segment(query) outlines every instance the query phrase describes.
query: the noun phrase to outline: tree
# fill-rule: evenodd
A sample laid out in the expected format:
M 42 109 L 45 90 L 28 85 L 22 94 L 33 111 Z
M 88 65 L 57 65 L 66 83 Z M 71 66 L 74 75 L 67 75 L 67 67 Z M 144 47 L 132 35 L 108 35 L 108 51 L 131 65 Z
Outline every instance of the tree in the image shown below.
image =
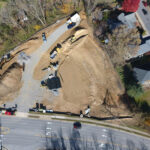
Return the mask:
M 136 54 L 137 50 L 138 52 L 139 45 L 141 41 L 140 39 L 140 35 L 137 29 L 136 28 L 132 29 L 128 29 L 125 25 L 121 25 L 112 31 L 112 33 L 109 33 L 107 36 L 109 43 L 104 45 L 105 50 L 107 51 L 115 67 L 119 65 L 124 65 L 126 61 L 129 57 L 131 57 Z

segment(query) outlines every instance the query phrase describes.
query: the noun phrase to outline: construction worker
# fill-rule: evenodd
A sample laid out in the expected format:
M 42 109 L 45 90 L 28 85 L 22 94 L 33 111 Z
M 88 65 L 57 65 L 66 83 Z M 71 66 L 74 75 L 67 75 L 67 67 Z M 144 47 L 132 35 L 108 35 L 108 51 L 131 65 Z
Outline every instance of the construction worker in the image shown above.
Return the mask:
M 71 37 L 71 42 L 74 42 L 76 39 L 74 35 Z
M 57 47 L 56 50 L 58 54 L 62 51 L 59 50 L 61 49 Z

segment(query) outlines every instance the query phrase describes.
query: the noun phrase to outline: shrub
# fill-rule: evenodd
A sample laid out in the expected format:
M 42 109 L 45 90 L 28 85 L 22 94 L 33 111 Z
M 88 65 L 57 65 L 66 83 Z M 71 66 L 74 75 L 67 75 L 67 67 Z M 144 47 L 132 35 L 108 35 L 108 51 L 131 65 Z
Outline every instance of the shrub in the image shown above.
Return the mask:
M 138 82 L 135 76 L 134 75 L 132 68 L 130 65 L 126 65 L 123 67 L 119 67 L 117 68 L 117 72 L 118 72 L 123 83 L 125 87 L 126 91 L 126 92 L 128 95 L 129 96 L 135 99 L 137 99 L 143 94 L 143 90 L 142 87 Z

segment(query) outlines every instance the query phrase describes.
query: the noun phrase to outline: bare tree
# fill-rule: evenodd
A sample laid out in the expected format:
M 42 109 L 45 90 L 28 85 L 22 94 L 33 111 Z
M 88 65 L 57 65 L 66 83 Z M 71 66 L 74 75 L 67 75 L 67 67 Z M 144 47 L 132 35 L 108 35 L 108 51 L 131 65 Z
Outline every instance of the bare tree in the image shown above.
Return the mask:
M 121 25 L 112 31 L 112 33 L 107 35 L 108 41 L 109 41 L 107 45 L 106 43 L 104 46 L 105 49 L 108 53 L 112 61 L 115 66 L 117 65 L 121 65 L 125 64 L 125 62 L 128 58 L 133 56 L 137 53 L 139 46 L 140 42 L 141 44 L 140 35 L 137 29 L 136 28 L 132 29 L 128 29 L 125 25 Z

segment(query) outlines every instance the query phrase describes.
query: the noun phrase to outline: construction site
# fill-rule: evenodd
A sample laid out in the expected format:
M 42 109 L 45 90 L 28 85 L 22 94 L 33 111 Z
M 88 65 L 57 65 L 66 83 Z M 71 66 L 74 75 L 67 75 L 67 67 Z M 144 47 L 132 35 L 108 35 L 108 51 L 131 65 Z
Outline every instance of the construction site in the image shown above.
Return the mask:
M 5 104 L 9 106 L 17 103 L 18 105 L 19 111 L 25 111 L 30 108 L 35 106 L 36 102 L 42 103 L 49 109 L 61 112 L 69 112 L 78 114 L 82 111 L 84 115 L 90 106 L 90 115 L 98 117 L 106 117 L 123 115 L 124 116 L 130 115 L 130 111 L 127 111 L 126 106 L 120 101 L 119 97 L 124 91 L 124 89 L 119 78 L 112 65 L 106 53 L 98 45 L 93 35 L 92 29 L 87 22 L 86 15 L 82 12 L 80 15 L 81 19 L 79 24 L 66 31 L 56 40 L 48 50 L 43 51 L 36 53 L 36 51 L 42 43 L 41 33 L 45 32 L 47 37 L 57 28 L 66 22 L 66 19 L 61 20 L 60 22 L 50 27 L 49 27 L 38 33 L 32 38 L 35 40 L 30 40 L 19 46 L 13 57 L 9 61 L 4 64 L 0 71 L 1 76 L 0 83 L 0 103 L 1 105 Z M 33 59 L 37 59 L 36 62 L 32 62 Z M 20 60 L 25 60 L 26 65 L 24 66 L 24 61 Z M 35 68 L 32 71 L 31 68 Z

